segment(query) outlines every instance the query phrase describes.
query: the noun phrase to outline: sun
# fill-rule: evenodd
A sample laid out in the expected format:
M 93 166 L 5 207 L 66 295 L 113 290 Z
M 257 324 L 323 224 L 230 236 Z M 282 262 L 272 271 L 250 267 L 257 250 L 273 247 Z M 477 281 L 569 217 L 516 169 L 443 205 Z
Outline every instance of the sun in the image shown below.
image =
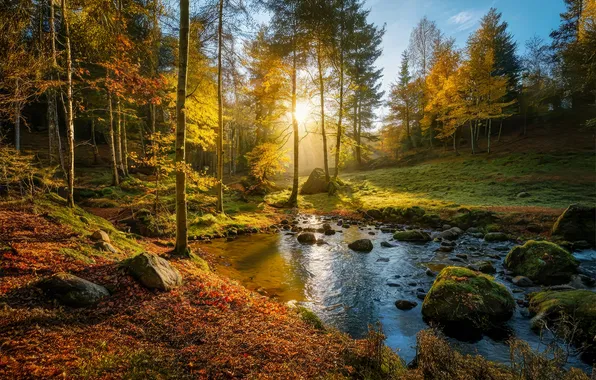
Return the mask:
M 309 117 L 310 113 L 310 108 L 308 104 L 304 102 L 297 102 L 296 107 L 295 116 L 298 123 L 303 123 Z

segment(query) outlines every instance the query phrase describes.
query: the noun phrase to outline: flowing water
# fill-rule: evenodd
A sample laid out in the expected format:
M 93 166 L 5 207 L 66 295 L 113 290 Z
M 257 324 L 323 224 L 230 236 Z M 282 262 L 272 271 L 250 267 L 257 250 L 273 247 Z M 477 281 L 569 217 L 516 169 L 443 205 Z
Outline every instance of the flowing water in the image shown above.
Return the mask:
M 524 294 L 537 289 L 516 287 L 504 279 L 502 262 L 512 243 L 487 243 L 483 240 L 465 235 L 459 238 L 455 250 L 450 253 L 435 252 L 440 243 L 432 242 L 421 244 L 392 242 L 397 246 L 388 248 L 379 246 L 382 241 L 391 241 L 391 233 L 384 233 L 372 226 L 354 226 L 344 229 L 331 220 L 333 229 L 343 232 L 330 236 L 315 234 L 327 243 L 322 245 L 303 245 L 297 242 L 296 236 L 285 231 L 279 233 L 242 236 L 231 242 L 219 240 L 208 246 L 202 246 L 218 256 L 220 261 L 216 269 L 219 273 L 239 281 L 246 287 L 284 302 L 292 300 L 301 301 L 328 324 L 357 338 L 366 336 L 368 325 L 380 321 L 387 338 L 386 344 L 399 352 L 400 356 L 408 362 L 415 358 L 416 332 L 428 328 L 421 315 L 421 302 L 416 293 L 429 291 L 434 278 L 426 274 L 427 267 L 437 271 L 448 264 L 463 266 L 476 261 L 491 260 L 497 270 L 496 279 L 513 291 L 515 299 L 524 299 Z M 480 354 L 494 361 L 505 362 L 509 361 L 509 349 L 502 334 L 492 337 L 482 336 L 470 341 L 450 340 L 463 352 Z M 508 325 L 508 334 L 527 341 L 535 349 L 545 348 L 538 335 L 531 331 L 527 309 L 518 307 Z M 575 256 L 582 262 L 584 270 L 596 272 L 596 251 L 583 251 Z M 369 253 L 354 252 L 346 246 L 351 242 L 363 238 L 370 238 L 375 248 Z M 301 227 L 320 227 L 323 221 L 320 217 L 302 215 L 299 219 Z M 417 302 L 418 306 L 408 311 L 397 310 L 395 300 L 405 299 Z M 576 367 L 589 368 L 577 358 L 571 358 L 571 364 Z M 452 261 L 457 253 L 469 255 L 463 262 Z

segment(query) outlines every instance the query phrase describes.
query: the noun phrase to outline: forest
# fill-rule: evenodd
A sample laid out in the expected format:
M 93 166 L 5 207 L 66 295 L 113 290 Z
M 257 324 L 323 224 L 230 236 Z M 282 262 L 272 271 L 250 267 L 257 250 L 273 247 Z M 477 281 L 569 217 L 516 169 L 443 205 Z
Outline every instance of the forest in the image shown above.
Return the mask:
M 547 379 L 590 379 L 596 374 L 596 0 L 529 0 L 523 7 L 537 14 L 516 16 L 513 1 L 479 1 L 477 10 L 456 12 L 462 0 L 414 4 L 377 0 L 4 0 L 0 8 L 0 378 L 128 378 Z

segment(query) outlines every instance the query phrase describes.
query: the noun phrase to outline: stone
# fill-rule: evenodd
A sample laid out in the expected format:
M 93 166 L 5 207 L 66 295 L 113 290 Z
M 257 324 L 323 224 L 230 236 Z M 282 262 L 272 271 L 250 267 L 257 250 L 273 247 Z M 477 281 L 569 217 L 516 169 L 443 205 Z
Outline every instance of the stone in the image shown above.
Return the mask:
M 504 233 L 500 232 L 490 232 L 484 235 L 484 240 L 488 242 L 501 242 L 509 240 L 508 236 Z
M 417 298 L 423 301 L 424 301 L 425 297 L 426 297 L 426 293 L 424 292 L 417 292 L 416 295 Z
M 419 230 L 408 230 L 404 231 L 397 231 L 394 235 L 394 239 L 399 241 L 414 242 L 427 242 L 431 240 L 431 238 L 429 234 L 423 231 Z
M 337 234 L 336 233 L 336 231 L 332 229 L 328 229 L 324 231 L 324 234 L 328 236 L 333 235 Z
M 144 252 L 126 261 L 125 265 L 133 276 L 142 284 L 147 288 L 168 291 L 182 284 L 182 278 L 178 270 L 171 266 L 167 260 L 154 254 Z
M 109 236 L 106 231 L 101 230 L 97 230 L 91 235 L 91 239 L 95 241 L 102 241 L 108 243 L 112 242 L 111 241 Z
M 349 248 L 355 251 L 362 252 L 369 252 L 373 250 L 373 244 L 371 240 L 369 239 L 360 239 L 353 242 L 348 245 Z
M 379 258 L 375 261 L 380 262 L 388 262 L 391 260 L 388 258 Z
M 496 322 L 503 322 L 511 318 L 515 305 L 514 298 L 505 286 L 496 282 L 490 276 L 464 268 L 454 267 L 446 267 L 440 272 L 426 296 L 422 306 L 422 313 L 426 320 L 442 323 L 461 323 L 470 324 L 482 330 L 492 328 Z M 456 305 L 465 305 L 465 307 L 453 307 Z
M 405 311 L 410 310 L 417 306 L 418 304 L 417 302 L 406 300 L 399 300 L 395 302 L 395 306 L 400 310 L 404 310 Z
M 114 253 L 118 253 L 118 250 L 113 246 L 109 243 L 104 241 L 99 241 L 95 244 L 95 248 L 101 251 L 110 252 L 116 254 Z
M 37 286 L 44 291 L 50 296 L 57 299 L 60 303 L 74 307 L 84 307 L 93 305 L 105 297 L 109 296 L 108 290 L 102 286 L 68 273 L 64 272 L 59 272 L 39 282 Z
M 441 238 L 439 239 L 455 240 L 460 237 L 463 233 L 463 232 L 460 228 L 456 227 L 453 227 L 439 233 L 436 237 Z
M 387 241 L 384 241 L 380 243 L 380 246 L 383 247 L 388 248 L 395 247 L 398 245 L 394 244 L 393 244 Z
M 530 287 L 534 285 L 532 280 L 527 277 L 523 276 L 516 276 L 512 278 L 512 283 L 520 287 Z
M 302 244 L 315 244 L 317 240 L 314 234 L 310 232 L 301 232 L 297 237 L 298 242 Z
M 553 226 L 552 231 L 552 235 L 568 241 L 579 241 L 584 240 L 588 242 L 593 246 L 596 244 L 596 208 L 575 204 L 569 206 L 559 217 Z
M 302 187 L 299 193 L 306 195 L 312 194 L 327 193 L 328 191 L 328 184 L 326 180 L 325 171 L 321 168 L 315 168 L 311 173 L 306 181 Z
M 528 241 L 522 246 L 514 246 L 507 255 L 504 263 L 507 269 L 512 271 L 515 275 L 527 277 L 536 283 L 544 285 L 557 285 L 566 283 L 570 281 L 571 276 L 577 272 L 578 262 L 572 254 L 555 244 L 550 242 L 542 241 Z

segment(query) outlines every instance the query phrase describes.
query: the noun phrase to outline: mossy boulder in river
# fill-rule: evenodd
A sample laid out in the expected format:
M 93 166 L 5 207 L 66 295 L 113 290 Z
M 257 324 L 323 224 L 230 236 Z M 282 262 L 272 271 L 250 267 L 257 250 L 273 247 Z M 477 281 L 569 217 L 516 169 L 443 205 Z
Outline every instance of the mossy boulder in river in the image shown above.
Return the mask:
M 547 285 L 554 285 L 563 284 L 569 282 L 573 274 L 577 271 L 578 263 L 572 254 L 555 244 L 550 242 L 542 241 L 528 241 L 522 246 L 516 246 L 511 249 L 505 260 L 505 266 L 515 274 L 527 277 L 536 283 Z
M 458 212 L 452 219 L 450 224 L 455 225 L 465 230 L 471 227 L 483 227 L 495 223 L 498 219 L 493 212 L 481 210 L 470 210 L 461 208 Z
M 596 245 L 596 208 L 578 205 L 570 205 L 557 220 L 553 226 L 552 231 L 552 235 L 568 241 L 579 241 L 583 240 L 588 242 L 592 245 Z
M 422 314 L 427 320 L 447 324 L 471 323 L 478 329 L 489 329 L 496 323 L 506 321 L 511 317 L 515 307 L 515 301 L 510 292 L 502 285 L 494 281 L 492 277 L 469 269 L 457 267 L 446 267 L 439 274 L 425 298 L 422 307 Z
M 423 231 L 419 230 L 407 230 L 405 231 L 397 231 L 394 235 L 394 239 L 399 241 L 418 242 L 426 242 L 432 240 L 429 234 Z
M 371 240 L 369 239 L 359 239 L 349 244 L 348 247 L 353 250 L 359 252 L 369 252 L 373 250 L 373 244 Z
M 570 327 L 577 328 L 573 338 L 574 343 L 588 348 L 592 351 L 596 349 L 596 342 L 593 337 L 596 337 L 596 292 L 585 290 L 570 290 L 566 291 L 548 291 L 533 293 L 529 296 L 530 300 L 529 309 L 531 313 L 536 314 L 532 322 L 533 328 L 539 329 L 546 325 L 552 330 L 566 339 L 570 339 L 568 332 Z
M 315 244 L 317 240 L 315 235 L 313 233 L 309 232 L 301 232 L 297 237 L 298 242 L 302 244 Z

